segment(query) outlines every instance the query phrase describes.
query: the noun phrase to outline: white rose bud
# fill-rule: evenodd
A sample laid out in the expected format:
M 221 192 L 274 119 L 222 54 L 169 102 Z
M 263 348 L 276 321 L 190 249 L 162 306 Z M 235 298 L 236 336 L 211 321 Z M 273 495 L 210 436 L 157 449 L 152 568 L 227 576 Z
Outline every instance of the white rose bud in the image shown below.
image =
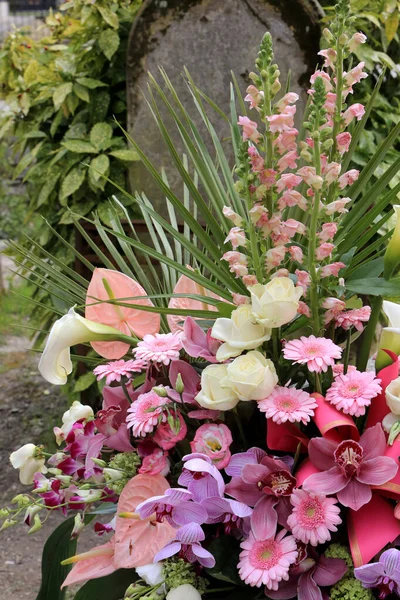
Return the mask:
M 47 468 L 44 466 L 45 462 L 45 458 L 38 458 L 38 449 L 33 443 L 26 444 L 10 455 L 10 461 L 13 467 L 20 470 L 19 476 L 21 483 L 25 485 L 29 485 L 33 483 L 35 472 L 47 473 Z
M 299 300 L 303 292 L 303 288 L 299 286 L 296 287 L 291 279 L 287 277 L 275 277 L 267 285 L 257 284 L 249 288 L 251 295 L 252 309 L 252 313 L 258 323 L 270 328 L 277 328 L 293 320 L 297 313 L 299 304 Z
M 278 379 L 274 365 L 271 360 L 267 359 L 259 351 L 251 351 L 246 354 L 237 358 L 227 366 L 227 377 L 229 384 L 234 392 L 239 396 L 240 400 L 260 400 L 266 398 L 272 391 L 278 382 Z
M 201 389 L 195 399 L 202 407 L 213 410 L 219 410 L 224 411 L 233 409 L 238 404 L 239 400 L 238 396 L 231 388 L 228 383 L 227 376 L 227 365 L 223 364 L 214 364 L 206 367 L 203 371 L 201 377 Z
M 250 305 L 241 305 L 233 311 L 230 318 L 217 318 L 213 327 L 211 335 L 215 338 L 224 342 L 218 349 L 216 356 L 217 360 L 222 362 L 230 358 L 238 356 L 245 350 L 251 350 L 256 348 L 266 341 L 270 339 L 271 330 L 261 324 L 256 323 Z
M 65 439 L 71 430 L 74 423 L 82 419 L 87 419 L 94 416 L 93 409 L 89 406 L 81 404 L 79 401 L 74 401 L 71 406 L 70 409 L 63 414 L 61 431 Z
M 169 591 L 166 597 L 166 600 L 202 600 L 200 593 L 190 584 L 185 584 L 180 586 Z

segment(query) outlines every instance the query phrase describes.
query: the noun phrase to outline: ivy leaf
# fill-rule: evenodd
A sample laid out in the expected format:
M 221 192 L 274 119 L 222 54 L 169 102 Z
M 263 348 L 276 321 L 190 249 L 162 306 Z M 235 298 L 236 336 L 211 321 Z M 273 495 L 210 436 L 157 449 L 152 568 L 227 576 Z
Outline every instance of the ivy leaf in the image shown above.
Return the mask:
M 97 149 L 88 141 L 76 139 L 69 140 L 65 140 L 62 144 L 66 149 L 72 152 L 79 153 L 97 153 Z
M 112 128 L 109 124 L 104 122 L 100 122 L 95 124 L 92 128 L 90 132 L 90 141 L 93 146 L 99 151 L 107 147 L 112 137 L 113 132 Z
M 95 382 L 96 378 L 97 377 L 93 374 L 94 373 L 90 371 L 82 375 L 76 380 L 75 385 L 73 391 L 74 393 L 78 393 L 86 390 Z
M 117 50 L 119 46 L 120 42 L 120 38 L 117 32 L 112 29 L 106 29 L 100 34 L 99 41 L 98 39 L 100 48 L 107 58 L 109 61 Z
M 99 11 L 101 15 L 105 22 L 115 29 L 119 28 L 119 20 L 117 14 L 113 12 L 110 8 L 103 7 L 98 5 L 96 5 L 97 10 Z
M 86 173 L 82 166 L 77 166 L 70 170 L 67 175 L 63 181 L 60 192 L 60 200 L 61 202 L 71 195 L 79 189 L 83 183 Z
M 107 86 L 107 84 L 99 80 L 91 78 L 81 77 L 82 78 L 77 78 L 77 83 L 87 88 L 91 89 L 95 89 L 99 87 L 103 87 Z
M 53 102 L 56 109 L 58 110 L 61 106 L 69 94 L 72 92 L 73 86 L 71 82 L 69 82 L 61 85 L 56 88 L 53 94 Z
M 73 87 L 73 90 L 77 97 L 86 102 L 90 102 L 90 96 L 87 87 L 86 87 L 79 83 L 75 83 Z
M 115 150 L 109 153 L 112 156 L 120 160 L 130 162 L 139 160 L 139 156 L 135 150 L 131 149 L 122 149 L 118 150 Z

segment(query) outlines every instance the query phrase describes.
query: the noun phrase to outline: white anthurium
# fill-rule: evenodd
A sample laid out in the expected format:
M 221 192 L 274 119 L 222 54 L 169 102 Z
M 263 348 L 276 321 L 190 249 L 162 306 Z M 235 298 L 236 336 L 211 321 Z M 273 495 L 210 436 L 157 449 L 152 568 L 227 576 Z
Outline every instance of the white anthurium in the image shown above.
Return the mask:
M 178 587 L 173 589 L 169 591 L 166 597 L 166 600 L 202 600 L 202 597 L 196 588 L 195 588 L 190 584 L 183 584 Z
M 257 284 L 249 288 L 251 295 L 252 313 L 258 323 L 270 328 L 276 328 L 288 323 L 294 319 L 297 313 L 299 305 L 299 300 L 303 292 L 303 288 L 299 286 L 296 287 L 293 282 L 289 277 L 275 277 L 267 285 Z
M 389 356 L 384 350 L 392 350 L 395 354 L 400 355 L 400 304 L 388 301 L 383 301 L 382 309 L 388 319 L 388 327 L 383 328 L 379 344 L 379 349 L 376 360 L 376 370 L 378 371 L 392 362 Z
M 257 348 L 265 341 L 269 340 L 271 335 L 271 330 L 260 323 L 256 323 L 250 305 L 245 304 L 240 306 L 233 311 L 230 318 L 217 318 L 213 326 L 211 335 L 216 339 L 224 342 L 217 350 L 216 358 L 220 362 L 239 355 L 245 350 L 251 350 Z
M 45 466 L 45 459 L 41 454 L 40 449 L 31 443 L 26 444 L 10 455 L 10 462 L 15 469 L 19 469 L 19 475 L 21 483 L 25 485 L 29 485 L 33 483 L 35 473 L 39 472 L 42 473 L 47 473 L 47 469 Z
M 78 344 L 95 341 L 110 341 L 117 340 L 126 341 L 127 337 L 122 334 L 117 329 L 91 321 L 82 317 L 71 308 L 68 313 L 56 321 L 52 327 L 39 363 L 39 371 L 46 380 L 55 385 L 64 385 L 67 381 L 67 377 L 72 371 L 72 364 L 70 356 L 70 347 Z

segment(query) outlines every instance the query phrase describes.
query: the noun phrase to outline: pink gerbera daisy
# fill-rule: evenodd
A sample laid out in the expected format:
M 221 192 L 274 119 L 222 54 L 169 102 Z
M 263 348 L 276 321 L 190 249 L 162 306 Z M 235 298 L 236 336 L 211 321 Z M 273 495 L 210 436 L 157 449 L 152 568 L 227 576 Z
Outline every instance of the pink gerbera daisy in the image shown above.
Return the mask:
M 142 341 L 138 342 L 137 346 L 133 351 L 137 358 L 156 363 L 160 363 L 167 365 L 172 361 L 179 360 L 179 353 L 182 346 L 179 331 L 178 333 L 158 334 L 153 335 L 149 334 L 145 335 Z
M 126 361 L 121 359 L 119 360 L 110 362 L 104 365 L 100 365 L 93 370 L 93 372 L 97 377 L 98 381 L 105 377 L 106 377 L 106 385 L 110 385 L 113 381 L 120 382 L 122 377 L 124 376 L 129 378 L 133 372 L 140 372 L 147 367 L 147 362 L 140 359 L 133 360 L 133 359 Z
M 302 422 L 304 425 L 310 421 L 310 417 L 314 416 L 314 410 L 317 406 L 317 402 L 307 392 L 293 388 L 276 386 L 270 395 L 266 398 L 257 403 L 261 412 L 265 413 L 267 418 L 272 418 L 273 421 L 279 424 L 285 423 L 286 421 L 295 422 Z
M 352 370 L 345 374 L 338 375 L 335 379 L 332 385 L 326 394 L 326 400 L 345 413 L 356 417 L 364 415 L 367 407 L 371 404 L 371 400 L 381 392 L 380 380 L 376 378 L 374 372 L 360 372 L 356 370 Z
M 334 365 L 334 359 L 340 358 L 342 353 L 341 348 L 333 343 L 330 339 L 324 338 L 318 338 L 313 335 L 307 337 L 303 336 L 298 339 L 287 342 L 284 347 L 283 354 L 285 358 L 300 364 L 306 364 L 309 371 L 318 373 L 325 372 Z
M 292 494 L 290 500 L 292 505 L 294 506 L 292 514 L 288 517 L 287 522 L 295 538 L 306 544 L 310 543 L 311 545 L 316 546 L 321 543 L 325 543 L 331 539 L 331 532 L 337 532 L 337 527 L 342 521 L 339 515 L 340 511 L 335 498 L 328 498 L 323 494 L 314 494 L 301 489 L 295 489 Z
M 287 581 L 289 577 L 289 568 L 296 560 L 298 553 L 295 539 L 292 535 L 284 536 L 287 532 L 284 528 L 274 537 L 262 540 L 255 537 L 253 532 L 250 533 L 250 537 L 241 543 L 242 552 L 240 553 L 238 567 L 240 577 L 247 584 L 253 587 L 260 587 L 264 585 L 271 590 L 277 590 L 279 582 L 283 580 Z
M 165 406 L 171 401 L 167 398 L 158 396 L 154 391 L 151 391 L 140 395 L 133 403 L 128 410 L 126 421 L 128 427 L 132 428 L 132 434 L 136 437 L 145 437 L 146 434 L 152 432 L 159 422 L 165 422 L 167 419 L 167 415 L 164 411 Z
M 345 330 L 351 329 L 349 328 L 353 326 L 359 331 L 362 332 L 364 328 L 363 322 L 368 322 L 370 318 L 371 312 L 371 307 L 367 306 L 362 306 L 364 307 L 343 312 L 335 316 L 335 328 L 340 327 Z

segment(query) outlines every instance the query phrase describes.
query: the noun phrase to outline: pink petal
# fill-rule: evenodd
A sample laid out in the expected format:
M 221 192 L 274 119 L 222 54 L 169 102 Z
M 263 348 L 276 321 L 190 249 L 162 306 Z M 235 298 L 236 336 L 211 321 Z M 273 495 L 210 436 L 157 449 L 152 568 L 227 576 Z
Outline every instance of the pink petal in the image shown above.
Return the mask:
M 322 593 L 321 591 L 313 579 L 311 572 L 307 572 L 300 576 L 298 587 L 298 593 L 297 600 L 322 600 Z
M 340 503 L 347 507 L 351 508 L 352 510 L 356 511 L 360 508 L 366 504 L 371 500 L 372 494 L 371 490 L 369 486 L 356 480 L 357 479 L 352 479 L 345 488 L 338 492 L 337 497 Z
M 256 539 L 260 540 L 264 540 L 274 536 L 276 532 L 278 520 L 277 512 L 276 512 L 275 507 L 278 502 L 278 498 L 271 496 L 265 496 L 259 500 L 259 501 L 255 507 L 251 519 L 251 528 Z
M 146 334 L 156 334 L 160 328 L 160 315 L 126 307 L 119 307 L 109 304 L 93 304 L 98 300 L 108 300 L 109 296 L 103 282 L 106 279 L 116 299 L 143 296 L 143 299 L 129 300 L 122 300 L 127 303 L 148 306 L 154 306 L 143 287 L 134 280 L 120 272 L 108 269 L 98 268 L 94 271 L 87 291 L 85 315 L 87 319 L 113 327 L 127 335 L 131 335 L 131 329 L 140 339 Z M 94 342 L 91 346 L 102 356 L 109 359 L 119 359 L 129 350 L 129 345 L 122 342 Z
M 394 459 L 384 456 L 380 456 L 366 461 L 364 459 L 361 465 L 359 473 L 357 476 L 357 480 L 363 483 L 371 485 L 381 485 L 392 479 L 397 473 L 398 467 Z
M 263 465 L 259 464 L 247 464 L 243 469 L 242 474 L 242 478 L 245 483 L 256 484 L 261 481 L 270 473 L 270 469 Z
M 309 457 L 314 466 L 323 471 L 327 469 L 331 469 L 335 465 L 334 457 L 334 453 L 337 447 L 337 443 L 324 438 L 318 437 L 319 438 L 314 438 L 309 442 L 308 449 Z
M 212 297 L 223 301 L 222 298 L 209 291 L 183 274 L 179 279 L 173 291 L 173 294 L 189 294 Z M 181 298 L 171 297 L 169 304 L 169 308 L 189 310 L 206 310 L 217 311 L 218 309 L 213 305 L 189 298 Z M 186 318 L 178 315 L 167 315 L 167 319 L 171 332 L 183 331 L 183 322 Z
M 319 559 L 313 574 L 313 578 L 318 586 L 326 587 L 334 585 L 337 582 L 343 577 L 347 570 L 346 564 L 343 559 L 331 558 L 327 558 L 322 555 Z
M 90 558 L 83 559 L 76 563 L 62 584 L 62 588 L 73 584 L 85 582 L 89 580 L 94 579 L 108 575 L 114 572 L 116 569 L 114 565 L 114 538 L 108 542 L 92 550 L 95 551 L 99 551 L 99 554 Z M 104 551 L 103 556 L 100 552 Z
M 342 474 L 341 470 L 336 466 L 326 471 L 313 474 L 306 479 L 303 484 L 304 489 L 314 493 L 323 493 L 327 495 L 334 494 L 338 492 L 347 486 L 349 481 L 346 476 Z
M 376 425 L 367 429 L 360 438 L 359 443 L 363 449 L 363 460 L 369 460 L 376 457 L 381 456 L 385 453 L 386 445 L 386 440 L 384 432 L 381 424 L 377 423 Z

